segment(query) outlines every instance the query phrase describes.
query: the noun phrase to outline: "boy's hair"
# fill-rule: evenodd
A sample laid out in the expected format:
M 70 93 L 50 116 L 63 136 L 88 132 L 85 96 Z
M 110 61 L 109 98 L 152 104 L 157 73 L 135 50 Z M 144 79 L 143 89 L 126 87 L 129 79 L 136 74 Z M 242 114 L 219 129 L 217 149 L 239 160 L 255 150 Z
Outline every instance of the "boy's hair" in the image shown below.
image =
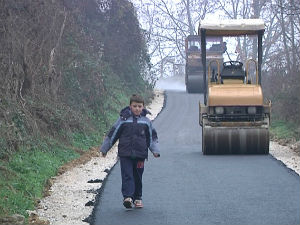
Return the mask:
M 144 101 L 143 97 L 139 96 L 140 95 L 133 94 L 130 98 L 130 106 L 132 102 L 142 103 L 144 106 Z

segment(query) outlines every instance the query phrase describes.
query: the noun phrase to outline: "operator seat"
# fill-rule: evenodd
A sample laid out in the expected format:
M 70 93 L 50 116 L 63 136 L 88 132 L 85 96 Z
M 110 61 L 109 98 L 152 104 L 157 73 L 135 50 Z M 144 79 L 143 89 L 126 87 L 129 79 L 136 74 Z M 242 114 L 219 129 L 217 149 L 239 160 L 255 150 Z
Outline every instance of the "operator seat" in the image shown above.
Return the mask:
M 238 61 L 229 61 L 223 63 L 223 68 L 221 72 L 221 83 L 224 83 L 224 80 L 230 80 L 231 83 L 244 83 L 245 77 L 245 71 L 243 68 L 243 63 Z M 226 84 L 226 81 L 225 82 Z

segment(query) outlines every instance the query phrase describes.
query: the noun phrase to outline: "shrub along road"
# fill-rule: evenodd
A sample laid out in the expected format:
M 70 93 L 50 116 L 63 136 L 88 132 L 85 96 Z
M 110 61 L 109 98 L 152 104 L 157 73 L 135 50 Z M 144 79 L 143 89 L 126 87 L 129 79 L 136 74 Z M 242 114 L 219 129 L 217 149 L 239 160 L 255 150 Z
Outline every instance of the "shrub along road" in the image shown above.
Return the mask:
M 92 224 L 187 224 L 273 224 L 300 224 L 300 179 L 298 175 L 270 155 L 234 155 L 204 156 L 201 151 L 201 128 L 198 123 L 198 102 L 202 95 L 167 91 L 166 106 L 159 116 L 155 119 L 154 124 L 159 136 L 161 152 L 161 158 L 155 160 L 151 155 L 145 165 L 143 194 L 144 208 L 127 211 L 123 208 L 121 192 L 121 181 L 119 163 L 113 168 L 107 180 L 101 196 L 98 200 L 98 205 L 94 208 Z

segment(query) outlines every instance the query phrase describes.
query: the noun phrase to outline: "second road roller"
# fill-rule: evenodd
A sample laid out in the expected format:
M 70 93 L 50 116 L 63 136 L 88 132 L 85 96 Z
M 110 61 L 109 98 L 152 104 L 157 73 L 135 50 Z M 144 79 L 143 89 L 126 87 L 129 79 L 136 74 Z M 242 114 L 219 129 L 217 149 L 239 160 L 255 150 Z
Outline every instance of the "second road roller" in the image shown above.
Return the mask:
M 185 40 L 186 65 L 185 68 L 185 79 L 186 91 L 189 93 L 203 93 L 204 89 L 203 76 L 203 70 L 201 56 L 201 39 L 199 35 L 188 35 Z M 208 60 L 212 60 L 217 59 L 223 62 L 223 54 L 226 47 L 223 41 L 222 37 L 209 37 L 206 39 L 207 45 L 207 54 L 206 56 Z M 212 69 L 216 69 L 213 64 Z
M 258 19 L 243 19 L 241 20 L 201 21 L 198 30 L 198 34 L 201 38 L 201 49 L 203 69 L 204 103 L 199 102 L 199 122 L 202 127 L 202 151 L 204 155 L 223 154 L 269 154 L 269 130 L 270 122 L 271 102 L 264 98 L 261 84 L 262 62 L 262 41 L 265 28 L 264 20 Z M 206 51 L 206 39 L 210 37 L 225 37 L 229 40 L 227 43 L 227 48 L 231 48 L 236 55 L 236 59 L 232 59 L 232 55 L 227 52 L 228 56 L 228 61 L 222 62 L 215 60 L 207 62 Z M 233 43 L 238 40 L 240 44 L 244 39 L 244 43 L 251 43 L 241 48 Z M 250 49 L 251 57 L 247 58 L 247 54 L 240 49 Z M 213 73 L 212 65 L 216 66 L 218 70 Z

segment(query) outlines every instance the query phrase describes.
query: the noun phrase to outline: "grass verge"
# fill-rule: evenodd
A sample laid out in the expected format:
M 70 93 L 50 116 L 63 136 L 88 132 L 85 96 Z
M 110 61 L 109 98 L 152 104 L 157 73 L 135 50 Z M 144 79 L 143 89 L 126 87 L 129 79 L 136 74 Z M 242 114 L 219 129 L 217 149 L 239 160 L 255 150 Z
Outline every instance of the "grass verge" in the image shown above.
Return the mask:
M 273 120 L 271 124 L 270 131 L 272 137 L 278 139 L 292 139 L 299 140 L 300 135 L 299 130 L 300 132 L 298 125 L 290 122 L 289 122 L 281 120 Z
M 58 168 L 65 163 L 80 156 L 79 154 L 73 150 L 57 143 L 50 146 L 45 144 L 41 146 L 30 149 L 22 149 L 18 152 L 7 162 L 1 161 L 0 167 L 1 167 L 0 173 L 1 173 L 0 185 L 1 189 L 0 194 L 0 216 L 9 215 L 16 213 L 27 216 L 26 210 L 30 210 L 34 209 L 36 201 L 43 196 L 43 189 L 48 179 L 56 174 Z

